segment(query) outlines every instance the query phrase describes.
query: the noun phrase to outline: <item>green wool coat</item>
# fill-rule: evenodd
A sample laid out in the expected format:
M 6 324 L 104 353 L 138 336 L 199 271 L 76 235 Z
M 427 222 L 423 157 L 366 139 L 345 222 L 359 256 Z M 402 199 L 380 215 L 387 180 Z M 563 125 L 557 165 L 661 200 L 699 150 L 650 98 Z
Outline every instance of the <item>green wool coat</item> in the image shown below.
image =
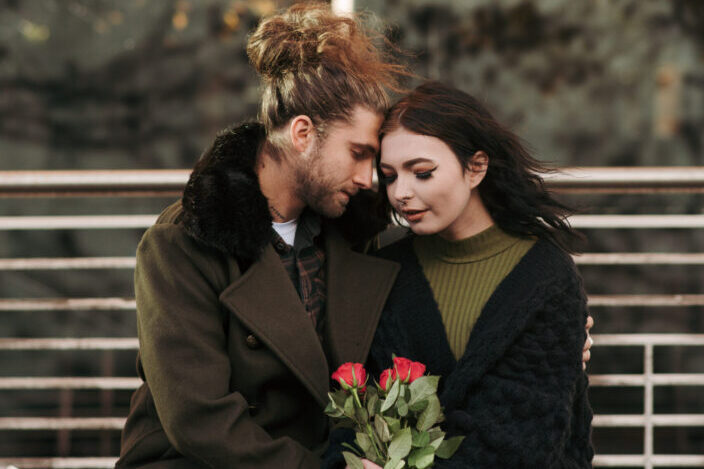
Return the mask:
M 325 239 L 327 300 L 322 344 L 279 258 L 268 240 L 240 243 L 238 248 L 223 247 L 205 231 L 193 230 L 193 214 L 183 208 L 213 209 L 208 204 L 200 205 L 189 198 L 189 188 L 182 202 L 169 207 L 145 234 L 138 248 L 135 276 L 139 341 L 138 372 L 144 383 L 133 395 L 130 412 L 123 433 L 119 468 L 319 468 L 319 456 L 327 438 L 329 423 L 323 412 L 330 384 L 330 372 L 346 361 L 364 362 L 384 303 L 399 268 L 395 263 L 354 252 L 339 230 L 324 220 L 322 234 Z M 215 225 L 230 238 L 239 235 L 226 224 Z M 242 254 L 253 253 L 242 274 Z M 201 229 L 207 224 L 198 216 L 194 217 Z M 269 214 L 261 216 L 271 230 Z M 258 224 L 258 220 L 246 219 L 246 224 Z M 228 200 L 218 200 L 215 204 L 228 204 Z M 191 180 L 200 174 L 197 168 Z

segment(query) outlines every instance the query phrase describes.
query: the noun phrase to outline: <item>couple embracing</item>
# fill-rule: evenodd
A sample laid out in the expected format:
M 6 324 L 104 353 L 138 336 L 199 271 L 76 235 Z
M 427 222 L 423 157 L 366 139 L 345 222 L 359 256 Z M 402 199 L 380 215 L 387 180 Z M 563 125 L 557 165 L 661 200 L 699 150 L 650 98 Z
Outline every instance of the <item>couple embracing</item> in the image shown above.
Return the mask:
M 588 316 L 582 284 L 569 255 L 580 238 L 563 219 L 570 212 L 546 191 L 539 175 L 545 169 L 523 149 L 518 138 L 501 126 L 477 100 L 462 91 L 434 82 L 423 84 L 391 105 L 387 91 L 397 91 L 405 69 L 387 61 L 355 18 L 334 16 L 326 5 L 305 4 L 263 20 L 250 37 L 246 52 L 263 81 L 260 120 L 225 129 L 196 163 L 181 200 L 166 209 L 138 245 L 135 283 L 140 347 L 137 366 L 143 385 L 133 394 L 117 468 L 292 468 L 345 467 L 337 446 L 345 431 L 333 430 L 324 411 L 333 371 L 346 362 L 365 363 L 370 372 L 381 372 L 394 354 L 425 363 L 428 373 L 441 376 L 438 394 L 446 417 L 442 430 L 465 438 L 451 459 L 436 461 L 434 468 L 591 468 L 590 411 L 584 365 L 589 353 Z M 394 216 L 405 220 L 409 235 L 382 248 L 374 241 Z M 378 191 L 371 191 L 374 170 L 379 178 Z

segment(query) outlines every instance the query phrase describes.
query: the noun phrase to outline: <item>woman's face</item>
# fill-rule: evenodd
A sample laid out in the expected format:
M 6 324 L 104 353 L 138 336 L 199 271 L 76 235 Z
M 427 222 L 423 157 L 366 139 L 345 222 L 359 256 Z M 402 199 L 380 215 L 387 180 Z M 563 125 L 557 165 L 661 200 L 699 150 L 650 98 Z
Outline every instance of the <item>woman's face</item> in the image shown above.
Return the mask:
M 472 191 L 481 180 L 474 172 L 464 170 L 455 154 L 448 145 L 438 138 L 414 133 L 401 127 L 385 135 L 382 140 L 380 166 L 388 197 L 395 210 L 406 220 L 414 233 L 424 235 L 437 233 L 449 239 L 458 239 L 466 226 L 471 225 L 471 215 L 470 198 Z

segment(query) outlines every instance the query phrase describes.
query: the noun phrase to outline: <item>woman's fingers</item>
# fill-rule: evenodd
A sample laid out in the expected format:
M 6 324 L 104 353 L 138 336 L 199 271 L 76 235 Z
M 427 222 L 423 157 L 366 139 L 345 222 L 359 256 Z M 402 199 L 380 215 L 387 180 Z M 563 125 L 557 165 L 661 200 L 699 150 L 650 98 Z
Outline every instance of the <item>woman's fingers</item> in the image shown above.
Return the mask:
M 586 322 L 585 328 L 587 337 L 583 349 L 583 360 L 582 364 L 583 366 L 583 370 L 586 370 L 586 366 L 591 357 L 590 349 L 594 342 L 590 334 L 590 329 L 593 327 L 594 323 L 593 317 L 589 315 Z
M 362 458 L 362 462 L 365 469 L 383 469 L 383 468 L 368 460 Z M 345 469 L 352 469 L 348 466 L 346 466 Z

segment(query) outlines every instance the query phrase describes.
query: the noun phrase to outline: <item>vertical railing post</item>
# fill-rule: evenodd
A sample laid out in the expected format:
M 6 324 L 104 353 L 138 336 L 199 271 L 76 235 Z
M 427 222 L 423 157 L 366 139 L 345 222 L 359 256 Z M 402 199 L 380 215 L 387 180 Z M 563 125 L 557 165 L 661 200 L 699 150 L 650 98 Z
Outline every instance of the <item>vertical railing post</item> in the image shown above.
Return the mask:
M 71 417 L 73 413 L 74 395 L 74 391 L 71 389 L 63 389 L 59 391 L 59 417 L 65 418 L 67 417 Z M 57 453 L 61 456 L 65 457 L 70 455 L 71 449 L 71 431 L 64 429 L 57 432 Z
M 102 389 L 100 392 L 100 399 L 101 413 L 103 417 L 111 417 L 113 412 L 114 396 L 114 391 L 110 389 Z M 102 353 L 101 368 L 101 375 L 109 377 L 114 376 L 114 352 L 111 350 L 107 350 Z M 108 456 L 112 454 L 111 441 L 111 431 L 102 431 L 100 439 L 100 456 Z
M 645 464 L 644 469 L 653 469 L 653 463 L 654 433 L 652 420 L 654 408 L 654 397 L 653 374 L 654 370 L 653 363 L 653 353 L 654 345 L 651 343 L 646 343 L 644 346 L 644 413 L 645 420 L 644 425 L 644 448 Z

